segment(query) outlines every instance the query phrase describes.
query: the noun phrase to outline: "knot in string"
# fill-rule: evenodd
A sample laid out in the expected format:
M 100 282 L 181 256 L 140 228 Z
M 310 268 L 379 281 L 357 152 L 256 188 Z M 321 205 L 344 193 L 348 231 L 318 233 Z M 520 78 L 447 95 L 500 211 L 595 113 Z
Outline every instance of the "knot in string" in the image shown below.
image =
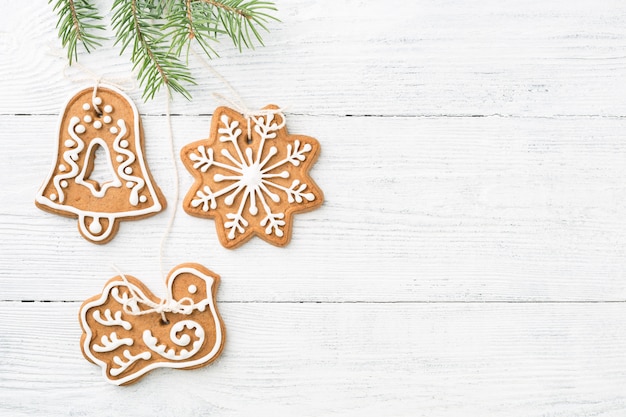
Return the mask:
M 235 100 L 229 99 L 221 94 L 213 92 L 214 97 L 228 104 L 232 108 L 236 110 L 243 115 L 246 120 L 247 128 L 247 139 L 251 141 L 251 133 L 252 125 L 251 121 L 258 125 L 260 121 L 256 118 L 262 117 L 266 117 L 270 115 L 276 115 L 280 116 L 281 120 L 280 124 L 277 125 L 276 130 L 280 129 L 286 125 L 283 108 L 269 108 L 265 109 L 251 110 L 240 100 Z
M 64 78 L 73 82 L 93 82 L 94 84 L 91 100 L 94 109 L 98 115 L 102 114 L 100 107 L 102 100 L 96 96 L 100 84 L 106 84 L 118 88 L 119 90 L 126 91 L 134 90 L 136 87 L 136 83 L 135 79 L 130 77 L 116 78 L 105 78 L 95 73 L 86 67 L 77 62 L 72 65 L 66 64 L 63 70 L 63 74 Z M 78 76 L 74 73 L 71 74 L 67 72 L 71 68 L 75 68 L 81 71 L 85 75 L 81 76 Z
M 158 303 L 151 300 L 140 292 L 135 291 L 133 286 L 122 272 L 117 267 L 113 266 L 114 270 L 116 270 L 126 285 L 131 295 L 123 301 L 122 306 L 125 312 L 134 316 L 138 316 L 155 313 L 160 314 L 163 322 L 168 323 L 165 313 L 183 314 L 188 315 L 192 313 L 196 308 L 194 301 L 189 297 L 185 297 L 179 300 L 174 300 L 170 298 L 164 298 Z M 149 308 L 145 309 L 139 309 L 137 303 Z

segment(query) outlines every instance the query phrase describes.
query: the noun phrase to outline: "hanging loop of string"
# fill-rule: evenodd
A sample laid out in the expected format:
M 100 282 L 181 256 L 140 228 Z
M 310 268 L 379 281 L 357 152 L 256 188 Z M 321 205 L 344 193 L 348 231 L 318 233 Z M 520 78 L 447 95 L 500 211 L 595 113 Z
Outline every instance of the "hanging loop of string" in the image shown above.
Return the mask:
M 134 78 L 127 77 L 123 78 L 105 78 L 100 76 L 79 63 L 75 63 L 71 66 L 66 64 L 63 70 L 64 78 L 76 82 L 82 82 L 89 81 L 94 83 L 91 99 L 92 105 L 98 115 L 102 115 L 102 112 L 99 106 L 101 105 L 102 101 L 97 95 L 100 84 L 104 83 L 112 86 L 124 91 L 134 90 L 136 87 L 136 83 Z M 75 68 L 81 71 L 86 76 L 78 77 L 73 74 L 68 74 L 69 68 Z
M 104 77 L 97 74 L 81 64 L 75 61 L 71 66 L 66 63 L 63 69 L 63 77 L 66 79 L 75 83 L 84 82 L 91 82 L 95 83 L 94 92 L 97 92 L 98 84 L 107 84 L 117 88 L 123 91 L 131 91 L 137 89 L 137 83 L 134 77 Z M 79 75 L 75 72 L 71 72 L 72 68 L 77 70 L 83 75 Z
M 280 129 L 285 126 L 286 122 L 283 112 L 284 108 L 273 108 L 254 110 L 249 109 L 240 102 L 238 103 L 229 99 L 221 94 L 215 92 L 211 94 L 219 100 L 225 103 L 242 114 L 246 120 L 247 128 L 247 139 L 250 140 L 252 136 L 251 135 L 252 124 L 251 121 L 258 125 L 259 123 L 258 117 L 266 117 L 269 115 L 279 115 L 281 119 L 281 123 L 277 125 L 277 129 Z
M 219 100 L 225 103 L 242 114 L 245 118 L 247 123 L 247 139 L 251 140 L 252 120 L 255 124 L 259 124 L 258 117 L 266 117 L 269 115 L 279 115 L 281 119 L 280 124 L 276 127 L 279 129 L 285 126 L 284 108 L 266 109 L 251 110 L 248 106 L 246 106 L 243 99 L 227 80 L 216 70 L 208 63 L 206 59 L 199 54 L 192 48 L 190 48 L 192 53 L 201 63 L 208 70 L 228 88 L 232 95 L 230 99 L 219 93 L 214 92 L 212 95 Z
M 168 323 L 165 313 L 183 314 L 188 315 L 192 313 L 196 307 L 194 302 L 190 297 L 185 297 L 180 300 L 174 300 L 170 298 L 164 298 L 159 303 L 155 302 L 143 295 L 143 293 L 135 291 L 134 286 L 130 283 L 125 275 L 116 266 L 112 266 L 123 280 L 131 295 L 124 301 L 122 306 L 124 311 L 129 314 L 137 316 L 156 313 L 161 315 L 162 322 Z M 138 310 L 133 308 L 133 303 L 141 304 L 147 308 Z
M 101 78 L 96 78 L 95 81 L 93 90 L 92 95 L 92 104 L 94 109 L 98 115 L 98 116 L 102 115 L 102 112 L 99 107 L 99 104 L 101 104 L 101 100 L 98 100 L 97 95 L 97 90 L 101 80 Z

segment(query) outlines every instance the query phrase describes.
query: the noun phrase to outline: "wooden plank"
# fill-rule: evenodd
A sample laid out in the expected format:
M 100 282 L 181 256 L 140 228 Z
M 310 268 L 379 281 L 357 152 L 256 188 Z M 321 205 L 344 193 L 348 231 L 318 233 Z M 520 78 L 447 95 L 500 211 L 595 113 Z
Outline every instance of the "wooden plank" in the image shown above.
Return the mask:
M 296 216 L 293 242 L 286 248 L 275 248 L 257 239 L 234 251 L 223 249 L 217 240 L 212 220 L 192 218 L 180 210 L 165 249 L 165 270 L 181 262 L 201 262 L 225 277 L 222 299 L 232 301 L 382 301 L 623 300 L 626 295 L 626 212 L 625 199 L 626 167 L 625 120 L 609 118 L 345 118 L 288 115 L 290 131 L 318 137 L 323 154 L 311 173 L 327 196 L 322 209 Z M 145 117 L 147 158 L 155 178 L 171 204 L 167 212 L 142 221 L 124 222 L 114 241 L 101 247 L 80 238 L 73 220 L 40 211 L 33 204 L 35 192 L 47 174 L 54 153 L 56 116 L 1 116 L 3 155 L 0 178 L 5 199 L 0 207 L 0 277 L 3 284 L 1 300 L 82 300 L 100 290 L 105 280 L 114 275 L 111 264 L 146 281 L 157 293 L 163 287 L 159 274 L 159 244 L 173 206 L 174 182 L 163 117 Z M 176 149 L 208 134 L 210 117 L 174 117 Z M 180 193 L 186 192 L 193 179 L 180 167 Z
M 83 359 L 78 344 L 80 333 L 76 318 L 78 303 L 4 303 L 0 303 L 0 414 L 15 416 L 52 415 L 118 415 L 133 410 L 133 415 L 301 415 L 372 416 L 390 414 L 397 416 L 488 416 L 519 417 L 554 415 L 574 417 L 612 417 L 626 414 L 626 356 L 625 304 L 446 304 L 306 304 L 222 303 L 221 307 L 229 337 L 222 357 L 213 365 L 193 371 L 156 370 L 131 387 L 115 387 L 105 382 L 96 366 Z
M 279 16 L 283 22 L 270 24 L 271 33 L 265 36 L 267 47 L 240 53 L 225 39 L 216 47 L 222 56 L 211 64 L 229 80 L 252 107 L 274 102 L 300 114 L 449 115 L 497 114 L 528 115 L 623 115 L 626 111 L 626 83 L 626 57 L 623 53 L 626 31 L 622 16 L 626 13 L 626 3 L 619 1 L 514 1 L 483 0 L 480 4 L 460 0 L 407 2 L 402 0 L 386 1 L 383 8 L 378 2 L 355 2 L 278 0 Z M 31 2 L 16 7 L 0 6 L 0 73 L 11 75 L 0 79 L 0 114 L 56 113 L 67 96 L 80 87 L 63 76 L 64 60 L 52 57 L 59 49 L 52 6 Z M 229 94 L 228 89 L 192 58 L 193 71 L 198 77 L 199 85 L 191 88 L 195 101 L 177 100 L 174 111 L 185 114 L 210 113 L 217 103 L 210 94 L 215 91 Z M 104 47 L 91 55 L 81 56 L 80 62 L 104 77 L 128 77 L 131 70 L 127 55 L 121 57 L 109 41 Z M 164 106 L 162 98 L 140 106 L 142 113 L 163 114 Z M 105 11 L 112 1 L 101 1 L 100 5 Z M 139 102 L 139 90 L 131 94 Z

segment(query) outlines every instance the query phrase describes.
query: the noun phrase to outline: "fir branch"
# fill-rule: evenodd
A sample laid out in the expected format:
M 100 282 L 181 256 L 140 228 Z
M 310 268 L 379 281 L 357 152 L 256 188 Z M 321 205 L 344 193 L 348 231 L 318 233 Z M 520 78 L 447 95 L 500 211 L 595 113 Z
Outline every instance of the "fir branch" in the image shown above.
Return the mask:
M 163 28 L 171 39 L 171 51 L 180 57 L 185 49 L 187 54 L 190 47 L 194 40 L 198 43 L 208 57 L 217 56 L 217 52 L 213 48 L 211 43 L 217 41 L 215 34 L 225 32 L 217 27 L 217 23 L 208 9 L 200 4 L 191 0 L 182 0 L 173 3 L 166 18 L 166 23 Z
M 99 30 L 104 30 L 104 25 L 98 23 L 103 19 L 94 5 L 92 5 L 89 0 L 57 0 L 53 8 L 59 17 L 57 23 L 58 35 L 62 42 L 63 47 L 67 48 L 68 58 L 71 66 L 73 61 L 78 59 L 78 44 L 81 43 L 87 52 L 101 45 L 99 41 L 105 39 L 92 33 Z M 53 0 L 48 0 L 51 4 Z
M 189 99 L 190 95 L 184 85 L 195 83 L 181 55 L 188 53 L 192 43 L 196 42 L 210 59 L 217 54 L 213 46 L 219 35 L 228 35 L 240 52 L 243 47 L 254 48 L 255 39 L 263 46 L 260 30 L 268 31 L 266 24 L 271 20 L 278 20 L 269 13 L 276 10 L 273 2 L 264 0 L 114 0 L 112 8 L 112 22 L 117 44 L 121 44 L 121 53 L 131 46 L 131 60 L 134 69 L 138 69 L 138 78 L 144 90 L 143 99 L 152 99 L 162 86 L 179 93 Z M 105 29 L 99 22 L 102 18 L 89 0 L 56 0 L 54 8 L 60 18 L 57 25 L 63 45 L 67 49 L 70 62 L 78 58 L 77 45 L 81 42 L 88 52 L 97 46 L 101 37 L 94 35 L 91 31 Z
M 210 7 L 214 19 L 220 22 L 223 27 L 224 32 L 231 38 L 235 46 L 241 51 L 243 46 L 250 48 L 254 48 L 253 35 L 262 46 L 263 44 L 262 38 L 257 26 L 268 32 L 268 28 L 264 25 L 271 20 L 279 20 L 265 11 L 277 11 L 273 2 L 260 0 L 194 0 Z
M 153 98 L 157 91 L 164 85 L 169 89 L 177 92 L 189 99 L 190 95 L 182 83 L 195 83 L 189 71 L 176 55 L 172 54 L 166 43 L 159 24 L 161 16 L 154 12 L 159 10 L 154 7 L 154 3 L 148 0 L 115 0 L 113 7 L 113 15 L 112 19 L 113 27 L 116 32 L 116 44 L 122 44 L 122 54 L 132 42 L 131 60 L 134 64 L 133 69 L 139 68 L 138 78 L 144 89 L 144 98 L 149 99 Z

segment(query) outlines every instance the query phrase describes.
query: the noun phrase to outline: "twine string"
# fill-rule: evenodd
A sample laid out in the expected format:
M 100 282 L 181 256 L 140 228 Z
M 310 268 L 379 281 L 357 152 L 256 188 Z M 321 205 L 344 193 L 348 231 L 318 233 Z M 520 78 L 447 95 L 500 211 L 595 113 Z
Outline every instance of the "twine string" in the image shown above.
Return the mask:
M 208 63 L 206 59 L 199 54 L 192 48 L 190 48 L 191 52 L 200 62 L 208 70 L 227 87 L 232 95 L 232 99 L 216 92 L 211 93 L 215 98 L 225 103 L 230 107 L 236 110 L 243 115 L 246 120 L 247 128 L 247 138 L 249 142 L 252 137 L 252 125 L 251 121 L 258 125 L 259 123 L 258 117 L 266 117 L 269 115 L 279 115 L 281 119 L 281 123 L 277 125 L 277 129 L 284 127 L 286 122 L 283 112 L 285 108 L 263 109 L 252 110 L 247 106 L 241 96 L 234 88 L 227 79 L 220 74 L 215 68 Z
M 173 227 L 177 211 L 179 195 L 179 175 L 175 152 L 174 137 L 171 119 L 171 110 L 170 106 L 171 96 L 169 89 L 166 89 L 166 119 L 168 130 L 169 141 L 171 158 L 174 170 L 175 192 L 173 209 L 165 231 L 162 237 L 160 244 L 159 261 L 161 274 L 165 279 L 164 268 L 164 252 L 166 241 Z
M 188 315 L 192 313 L 196 306 L 192 298 L 185 297 L 180 300 L 174 300 L 169 293 L 158 304 L 145 296 L 140 292 L 135 291 L 134 286 L 129 282 L 124 273 L 119 270 L 116 266 L 112 265 L 113 269 L 117 272 L 124 282 L 131 295 L 123 304 L 124 311 L 132 315 L 137 316 L 155 313 L 159 314 L 164 323 L 168 322 L 165 313 L 180 313 Z M 96 98 L 100 84 L 107 84 L 124 91 L 131 91 L 137 88 L 136 77 L 110 78 L 104 78 L 83 65 L 76 62 L 72 65 L 66 63 L 63 69 L 63 78 L 75 83 L 84 82 L 93 82 L 94 86 L 91 97 L 93 108 L 98 114 L 102 113 Z M 171 96 L 169 90 L 166 89 L 166 116 L 171 156 L 173 162 L 175 174 L 175 204 L 165 232 L 160 242 L 159 263 L 161 275 L 166 278 L 163 270 L 164 258 L 164 248 L 166 240 L 173 226 L 177 210 L 179 194 L 179 179 L 178 168 L 176 163 L 170 105 Z M 65 58 L 57 49 L 50 47 L 47 54 L 60 58 Z M 80 76 L 68 72 L 70 68 L 77 68 L 84 75 Z M 131 303 L 140 303 L 147 309 L 133 309 Z
M 159 303 L 155 302 L 148 298 L 142 293 L 135 291 L 134 287 L 128 280 L 124 273 L 119 270 L 114 264 L 112 268 L 117 272 L 124 282 L 131 295 L 123 303 L 123 309 L 126 313 L 137 316 L 155 313 L 160 314 L 163 322 L 168 323 L 165 313 L 183 314 L 188 315 L 192 313 L 196 307 L 194 301 L 189 297 L 185 297 L 179 300 L 174 300 L 169 297 L 163 298 Z M 149 308 L 136 310 L 130 303 L 136 303 L 144 305 Z

